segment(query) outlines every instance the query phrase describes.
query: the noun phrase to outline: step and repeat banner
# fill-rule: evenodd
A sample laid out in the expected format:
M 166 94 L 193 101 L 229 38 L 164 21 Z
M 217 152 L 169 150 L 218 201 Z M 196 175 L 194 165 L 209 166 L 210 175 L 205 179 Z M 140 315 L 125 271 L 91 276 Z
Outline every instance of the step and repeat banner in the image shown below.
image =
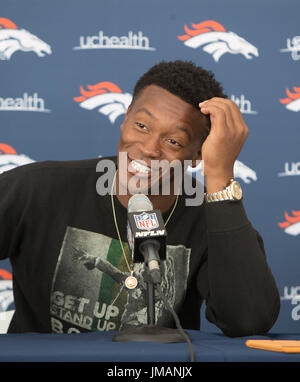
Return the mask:
M 238 104 L 249 129 L 249 137 L 235 165 L 235 175 L 244 189 L 244 203 L 250 220 L 263 236 L 269 264 L 276 279 L 281 297 L 281 310 L 279 318 L 272 331 L 285 333 L 300 332 L 300 122 L 300 2 L 296 0 L 226 0 L 162 0 L 2 0 L 0 10 L 0 173 L 28 163 L 47 160 L 76 160 L 116 154 L 119 135 L 119 128 L 131 99 L 134 85 L 138 78 L 153 65 L 163 60 L 190 60 L 215 73 L 216 79 L 222 83 L 228 97 Z M 12 278 L 10 262 L 6 260 L 0 263 L 0 315 L 13 311 Z M 202 312 L 202 330 L 215 331 L 215 327 L 206 322 Z

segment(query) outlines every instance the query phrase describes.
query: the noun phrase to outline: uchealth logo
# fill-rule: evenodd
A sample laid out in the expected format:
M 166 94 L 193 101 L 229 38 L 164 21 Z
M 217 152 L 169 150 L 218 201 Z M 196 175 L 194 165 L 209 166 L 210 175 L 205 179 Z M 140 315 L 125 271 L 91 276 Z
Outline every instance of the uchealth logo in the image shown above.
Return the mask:
M 20 111 L 41 112 L 51 112 L 51 110 L 45 108 L 45 100 L 38 96 L 38 92 L 31 95 L 25 92 L 21 97 L 14 97 L 16 98 L 8 97 L 0 97 L 0 111 Z
M 12 278 L 12 274 L 6 270 L 4 269 L 0 269 L 0 312 L 4 312 L 10 310 L 12 305 L 14 301 L 13 297 Z
M 284 232 L 290 235 L 296 236 L 300 234 L 300 211 L 294 211 L 293 209 L 292 214 L 292 216 L 291 216 L 285 211 L 284 215 L 286 220 L 282 222 L 279 222 L 278 225 L 280 228 L 284 229 Z
M 288 88 L 286 88 L 286 92 L 287 98 L 284 98 L 280 99 L 280 103 L 285 105 L 285 106 L 288 110 L 296 112 L 300 111 L 300 87 L 293 87 L 293 89 L 295 93 L 291 92 Z
M 291 318 L 295 321 L 296 321 L 300 320 L 300 286 L 284 286 L 284 288 L 283 295 L 279 298 L 286 301 L 290 300 L 291 304 L 294 306 L 291 311 Z
M 184 29 L 186 33 L 177 37 L 188 47 L 195 49 L 201 47 L 206 52 L 212 55 L 213 58 L 217 63 L 223 54 L 227 53 L 234 54 L 242 54 L 247 59 L 252 59 L 254 56 L 259 57 L 258 49 L 253 45 L 235 33 L 230 31 L 226 31 L 223 25 L 213 20 L 207 20 L 196 24 L 192 23 L 192 30 L 185 23 Z
M 6 18 L 0 18 L 0 60 L 9 60 L 14 53 L 19 50 L 25 52 L 32 52 L 36 53 L 40 57 L 44 57 L 47 53 L 49 56 L 52 52 L 50 45 L 43 41 L 35 35 L 24 29 L 19 29 L 15 23 L 10 20 Z
M 287 38 L 287 44 L 286 48 L 280 49 L 280 52 L 286 52 L 291 53 L 291 56 L 294 61 L 298 61 L 300 58 L 300 36 L 295 36 L 292 38 Z
M 16 167 L 24 165 L 35 162 L 35 161 L 30 158 L 26 155 L 22 154 L 17 154 L 16 150 L 12 147 L 9 145 L 4 143 L 0 143 L 0 174 L 4 172 L 8 171 Z
M 279 177 L 288 176 L 299 176 L 300 174 L 300 161 L 298 162 L 285 162 L 284 169 L 284 171 L 278 174 Z
M 72 48 L 75 50 L 103 49 L 122 49 L 154 51 L 156 49 L 150 46 L 149 38 L 146 36 L 144 36 L 142 30 L 135 33 L 133 31 L 129 31 L 127 35 L 117 36 L 108 36 L 104 34 L 104 31 L 100 30 L 97 35 L 87 36 L 80 36 L 79 41 L 79 46 Z
M 246 97 L 243 93 L 239 96 L 232 94 L 230 98 L 231 98 L 231 100 L 235 102 L 240 109 L 241 113 L 244 114 L 249 114 L 256 115 L 258 111 L 252 110 L 252 105 L 250 101 L 251 100 L 246 99 Z
M 108 117 L 111 123 L 114 123 L 115 121 L 120 115 L 125 114 L 130 104 L 132 99 L 132 95 L 128 93 L 123 93 L 121 89 L 115 84 L 111 82 L 100 82 L 94 85 L 87 85 L 87 90 L 80 86 L 80 91 L 81 95 L 72 99 L 78 103 L 80 107 L 88 110 L 92 110 L 98 108 L 98 111 Z
M 238 160 L 236 160 L 234 166 L 234 177 L 237 178 L 241 178 L 245 183 L 249 183 L 252 181 L 256 181 L 257 179 L 257 175 L 255 171 L 249 167 L 247 166 L 242 162 Z M 191 174 L 198 172 L 199 172 L 202 177 L 204 177 L 203 165 L 203 161 L 200 161 L 200 162 L 197 167 L 188 167 L 187 171 Z

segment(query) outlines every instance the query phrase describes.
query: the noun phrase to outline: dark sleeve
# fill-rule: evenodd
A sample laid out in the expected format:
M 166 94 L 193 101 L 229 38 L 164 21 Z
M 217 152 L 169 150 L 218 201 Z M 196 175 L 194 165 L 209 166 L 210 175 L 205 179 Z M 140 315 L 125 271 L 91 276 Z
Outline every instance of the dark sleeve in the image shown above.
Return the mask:
M 222 330 L 224 334 L 231 337 L 266 334 L 274 324 L 278 316 L 280 308 L 280 298 L 275 281 L 267 262 L 262 238 L 252 226 L 247 217 L 242 202 L 226 202 L 206 203 L 205 209 L 207 228 L 207 260 L 201 269 L 198 276 L 198 287 L 200 294 L 206 299 L 206 318 Z
M 25 183 L 20 180 L 24 177 L 19 169 L 14 169 L 0 175 L 0 260 L 2 260 L 9 257 L 18 243 L 18 239 L 23 217 L 25 212 L 24 195 L 26 192 L 25 187 L 26 189 Z

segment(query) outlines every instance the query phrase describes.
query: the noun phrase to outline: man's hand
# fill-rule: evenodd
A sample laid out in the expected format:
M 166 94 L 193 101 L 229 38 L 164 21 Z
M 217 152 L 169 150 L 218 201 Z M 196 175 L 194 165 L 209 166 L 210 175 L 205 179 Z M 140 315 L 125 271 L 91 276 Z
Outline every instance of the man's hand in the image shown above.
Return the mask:
M 89 255 L 83 251 L 81 250 L 79 250 L 72 246 L 73 250 L 72 257 L 73 261 L 79 261 L 83 263 L 88 270 L 91 270 L 95 268 L 96 257 Z
M 245 123 L 238 107 L 233 101 L 222 98 L 215 97 L 199 104 L 200 111 L 204 114 L 210 116 L 211 125 L 211 129 L 209 134 L 202 146 L 202 158 L 204 166 L 204 173 L 207 191 L 209 193 L 213 193 L 222 190 L 233 176 L 233 170 L 234 164 L 241 150 L 248 135 L 248 128 Z

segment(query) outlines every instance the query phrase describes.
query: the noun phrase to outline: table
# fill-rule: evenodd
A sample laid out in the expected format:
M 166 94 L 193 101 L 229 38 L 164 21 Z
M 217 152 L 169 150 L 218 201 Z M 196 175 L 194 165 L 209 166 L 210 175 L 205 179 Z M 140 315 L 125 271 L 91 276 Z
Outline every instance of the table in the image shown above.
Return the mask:
M 61 362 L 179 362 L 190 362 L 189 352 L 187 343 L 164 344 L 147 342 L 111 342 L 115 332 L 88 332 L 90 333 L 56 334 L 24 333 L 20 334 L 0 334 L 0 362 L 46 362 L 50 361 Z M 300 354 L 288 354 L 248 348 L 245 344 L 247 339 L 300 340 L 300 334 L 270 334 L 266 336 L 257 336 L 230 338 L 218 333 L 209 333 L 188 330 L 194 349 L 196 362 L 300 362 Z

